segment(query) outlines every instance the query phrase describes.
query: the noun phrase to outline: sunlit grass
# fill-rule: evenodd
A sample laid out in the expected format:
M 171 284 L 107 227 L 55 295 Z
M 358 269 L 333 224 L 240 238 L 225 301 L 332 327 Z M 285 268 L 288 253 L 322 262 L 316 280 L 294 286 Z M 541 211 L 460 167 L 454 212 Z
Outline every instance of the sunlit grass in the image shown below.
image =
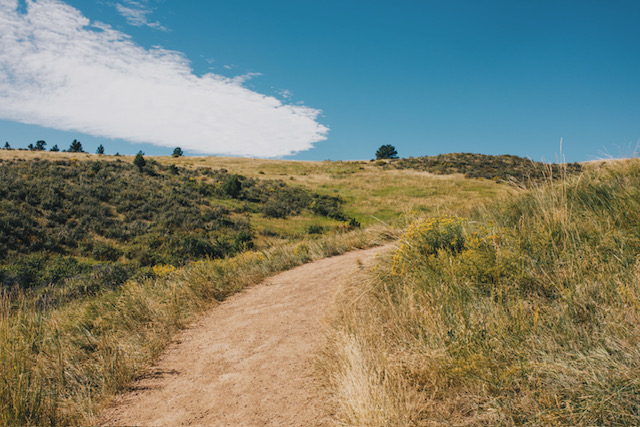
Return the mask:
M 339 419 L 349 425 L 637 425 L 640 421 L 640 255 L 640 161 L 634 160 L 590 168 L 582 176 L 542 185 L 497 204 L 492 202 L 465 218 L 445 215 L 417 220 L 406 231 L 395 250 L 371 269 L 366 280 L 355 280 L 346 290 L 323 363 L 329 388 L 339 403 Z
M 232 294 L 273 274 L 313 260 L 380 243 L 386 238 L 379 232 L 354 231 L 290 244 L 282 244 L 264 251 L 247 252 L 230 259 L 193 262 L 180 270 L 167 266 L 156 266 L 157 278 L 131 281 L 116 289 L 104 289 L 91 298 L 73 300 L 61 307 L 45 310 L 26 295 L 0 295 L 0 412 L 0 425 L 23 425 L 92 424 L 101 407 L 112 394 L 125 388 L 156 356 L 167 345 L 173 334 L 200 313 Z
M 467 179 L 460 175 L 436 175 L 420 171 L 383 169 L 370 161 L 326 161 L 316 162 L 214 157 L 193 158 L 189 157 L 174 158 L 168 157 L 155 157 L 159 163 L 198 167 L 224 168 L 250 177 L 269 179 L 280 179 L 291 185 L 300 185 L 323 194 L 341 197 L 345 202 L 344 209 L 348 216 L 356 217 L 364 226 L 375 224 L 379 221 L 388 222 L 395 220 L 408 211 L 422 212 L 428 214 L 468 211 L 484 200 L 499 198 L 515 191 L 513 187 L 488 180 L 479 180 Z

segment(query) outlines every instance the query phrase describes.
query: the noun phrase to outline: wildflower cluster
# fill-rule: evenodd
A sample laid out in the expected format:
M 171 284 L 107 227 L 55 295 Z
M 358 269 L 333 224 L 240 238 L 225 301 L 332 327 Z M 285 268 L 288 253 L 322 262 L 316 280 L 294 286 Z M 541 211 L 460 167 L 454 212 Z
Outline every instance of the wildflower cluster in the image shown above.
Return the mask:
M 155 277 L 163 277 L 168 275 L 176 271 L 176 267 L 172 265 L 168 264 L 167 265 L 163 264 L 158 264 L 160 265 L 154 265 L 152 269 Z
M 496 256 L 499 249 L 500 236 L 489 227 L 469 222 L 467 218 L 444 215 L 436 218 L 424 218 L 414 221 L 400 239 L 399 246 L 393 258 L 392 269 L 392 274 L 402 276 L 412 271 L 426 267 L 434 269 L 441 259 L 444 254 L 447 260 L 447 265 L 458 273 L 481 282 L 493 282 L 496 276 L 500 274 L 496 270 Z

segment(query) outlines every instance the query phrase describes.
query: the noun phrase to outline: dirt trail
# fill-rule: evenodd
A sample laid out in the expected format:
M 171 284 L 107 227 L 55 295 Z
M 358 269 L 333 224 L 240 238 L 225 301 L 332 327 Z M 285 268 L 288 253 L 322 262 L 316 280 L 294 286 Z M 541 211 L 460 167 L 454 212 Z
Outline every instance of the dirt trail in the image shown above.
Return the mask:
M 342 280 L 362 263 L 371 259 L 385 248 L 374 248 L 357 251 L 307 264 L 268 279 L 261 284 L 234 296 L 215 308 L 188 329 L 182 332 L 150 371 L 134 385 L 131 391 L 118 397 L 113 407 L 105 411 L 99 422 L 109 425 L 200 425 L 233 426 L 293 425 L 308 426 L 332 424 L 317 393 L 317 387 L 312 378 L 314 358 L 323 341 L 322 320 Z

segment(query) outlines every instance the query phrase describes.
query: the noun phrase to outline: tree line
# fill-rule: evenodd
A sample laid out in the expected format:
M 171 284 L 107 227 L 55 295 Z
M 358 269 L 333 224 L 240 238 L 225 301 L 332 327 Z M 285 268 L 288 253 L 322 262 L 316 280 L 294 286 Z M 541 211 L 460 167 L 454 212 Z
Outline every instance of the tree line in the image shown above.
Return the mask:
M 86 152 L 80 141 L 74 139 L 67 150 L 60 150 L 57 144 L 53 145 L 48 151 L 53 152 L 59 152 L 84 153 Z M 48 144 L 43 140 L 39 140 L 34 144 L 30 143 L 26 149 L 30 151 L 46 151 L 45 146 Z M 180 157 L 184 155 L 183 151 L 179 146 L 173 149 L 172 157 Z M 101 155 L 105 154 L 105 147 L 101 144 L 97 147 L 96 154 Z M 9 142 L 7 141 L 2 149 L 9 150 L 13 150 Z M 18 148 L 18 150 L 26 150 L 23 148 Z M 114 155 L 119 156 L 119 152 Z

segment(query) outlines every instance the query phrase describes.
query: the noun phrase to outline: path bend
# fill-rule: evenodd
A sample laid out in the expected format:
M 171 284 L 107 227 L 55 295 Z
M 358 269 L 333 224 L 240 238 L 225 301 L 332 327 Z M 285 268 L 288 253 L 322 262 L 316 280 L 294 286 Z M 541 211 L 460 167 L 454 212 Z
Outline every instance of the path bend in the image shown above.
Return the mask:
M 308 426 L 331 425 L 332 421 L 319 397 L 312 375 L 315 356 L 323 342 L 323 320 L 340 284 L 348 275 L 383 251 L 386 247 L 377 247 L 316 261 L 276 275 L 253 287 L 231 297 L 210 311 L 186 330 L 182 331 L 147 374 L 133 385 L 130 391 L 117 397 L 113 405 L 102 414 L 100 423 L 106 425 L 145 425 L 164 426 L 187 425 L 236 426 L 262 426 L 271 425 Z

